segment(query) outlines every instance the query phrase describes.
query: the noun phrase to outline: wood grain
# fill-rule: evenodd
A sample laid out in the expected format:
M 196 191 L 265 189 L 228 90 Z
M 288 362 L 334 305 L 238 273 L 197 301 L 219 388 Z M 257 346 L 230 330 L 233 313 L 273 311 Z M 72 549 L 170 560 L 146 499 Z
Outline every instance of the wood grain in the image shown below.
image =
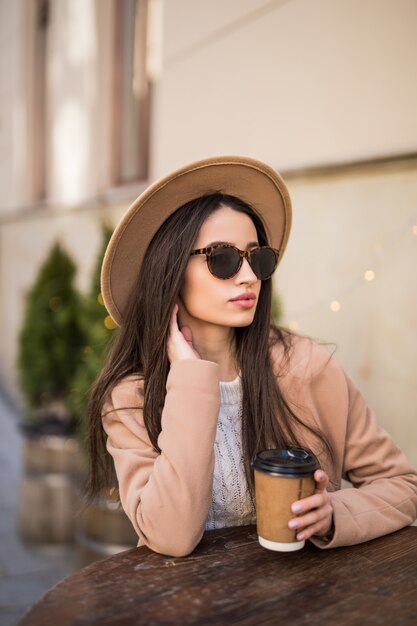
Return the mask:
M 279 553 L 268 551 L 259 545 L 254 525 L 208 532 L 194 552 L 186 558 L 172 558 L 155 553 L 145 547 L 133 549 L 90 565 L 52 588 L 22 619 L 19 626 L 61 626 L 112 625 L 117 626 L 177 624 L 192 625 L 287 625 L 292 626 L 334 624 L 345 626 L 373 625 L 402 626 L 415 626 L 417 611 L 417 528 L 407 528 L 382 538 L 356 546 L 326 550 L 321 550 L 308 543 L 302 551 L 291 553 Z

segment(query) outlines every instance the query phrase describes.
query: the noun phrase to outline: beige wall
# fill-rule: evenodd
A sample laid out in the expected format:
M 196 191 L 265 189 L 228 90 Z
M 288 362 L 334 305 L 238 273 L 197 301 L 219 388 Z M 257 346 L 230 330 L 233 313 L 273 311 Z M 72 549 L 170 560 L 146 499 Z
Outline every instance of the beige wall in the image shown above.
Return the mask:
M 0 151 L 0 212 L 8 212 L 25 201 L 25 189 L 23 183 L 25 172 L 24 168 L 26 156 L 25 141 L 25 95 L 23 63 L 24 59 L 25 14 L 22 0 L 17 0 L 13 3 L 2 0 L 0 4 Z
M 415 60 L 417 56 L 417 3 L 413 0 L 256 0 L 211 0 L 175 0 L 164 2 L 163 29 L 163 72 L 156 86 L 152 141 L 153 148 L 152 173 L 156 176 L 188 161 L 213 154 L 248 154 L 265 160 L 280 169 L 347 161 L 417 150 L 417 82 L 415 78 Z
M 155 177 L 193 159 L 213 154 L 247 154 L 264 160 L 278 169 L 287 171 L 417 152 L 417 89 L 413 59 L 417 59 L 417 3 L 412 0 L 307 0 L 204 2 L 189 0 L 164 1 L 162 71 L 154 90 L 151 171 Z M 417 466 L 417 300 L 417 238 L 412 232 L 412 225 L 417 223 L 417 160 L 316 175 L 288 176 L 294 203 L 294 229 L 287 254 L 277 277 L 277 285 L 283 300 L 286 323 L 297 322 L 299 331 L 336 344 L 338 358 L 360 387 L 383 423 Z M 334 314 L 328 306 L 333 299 L 341 300 L 341 310 Z M 375 280 L 367 283 L 362 275 L 367 269 L 375 270 Z
M 154 85 L 152 90 L 151 179 L 192 159 L 216 153 L 245 153 L 262 159 L 286 173 L 294 203 L 294 229 L 288 250 L 276 279 L 283 301 L 286 323 L 297 322 L 299 331 L 338 344 L 337 355 L 377 411 L 380 419 L 417 465 L 416 374 L 416 237 L 410 229 L 417 221 L 417 162 L 405 159 L 383 165 L 296 175 L 297 168 L 417 152 L 417 86 L 414 68 L 417 55 L 417 3 L 413 0 L 227 0 L 152 0 L 163 12 L 154 11 L 152 45 Z M 52 0 L 48 67 L 47 200 L 45 208 L 28 207 L 27 179 L 30 173 L 30 143 L 23 141 L 30 124 L 29 100 L 25 82 L 28 73 L 26 44 L 30 2 L 0 0 L 0 68 L 2 76 L 0 95 L 0 385 L 18 398 L 15 373 L 16 339 L 22 318 L 25 296 L 51 244 L 59 237 L 79 265 L 78 284 L 86 290 L 100 239 L 99 220 L 107 214 L 114 223 L 138 190 L 119 198 L 107 193 L 111 175 L 111 31 L 114 3 L 110 0 Z M 375 270 L 375 280 L 367 284 L 361 276 L 366 269 Z M 338 314 L 329 310 L 329 299 L 342 302 Z
M 154 91 L 152 168 L 155 177 L 186 162 L 212 154 L 249 154 L 285 171 L 417 152 L 417 84 L 413 60 L 417 58 L 417 3 L 412 0 L 307 0 L 204 2 L 177 0 L 164 3 L 162 70 Z M 417 357 L 416 332 L 417 238 L 411 230 L 417 223 L 417 160 L 410 161 L 317 174 L 287 176 L 294 201 L 294 227 L 288 251 L 276 279 L 285 309 L 285 323 L 296 322 L 300 332 L 337 344 L 337 356 L 362 390 L 383 423 L 417 466 Z M 367 283 L 362 276 L 366 270 L 375 270 L 375 280 Z M 341 310 L 334 314 L 328 305 L 335 299 L 341 302 Z
M 338 172 L 288 178 L 293 204 L 293 229 L 285 256 L 276 275 L 276 287 L 283 300 L 285 324 L 298 328 L 299 332 L 336 345 L 336 357 L 363 392 L 381 421 L 417 466 L 417 159 L 398 163 L 355 168 Z M 376 274 L 374 280 L 368 283 L 363 276 L 370 269 Z M 340 302 L 340 310 L 334 313 L 330 307 L 332 301 Z

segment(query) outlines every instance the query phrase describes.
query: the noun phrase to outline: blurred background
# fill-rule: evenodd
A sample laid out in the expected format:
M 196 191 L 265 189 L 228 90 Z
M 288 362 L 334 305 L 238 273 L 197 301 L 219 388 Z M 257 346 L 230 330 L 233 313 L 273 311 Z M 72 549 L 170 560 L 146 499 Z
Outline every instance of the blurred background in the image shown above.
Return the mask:
M 0 447 L 0 616 L 10 625 L 53 583 L 81 566 L 136 543 L 113 494 L 103 494 L 102 505 L 82 513 L 78 494 L 85 472 L 85 404 L 89 386 L 99 368 L 115 326 L 102 305 L 98 277 L 103 250 L 113 227 L 132 201 L 153 180 L 190 161 L 217 154 L 244 154 L 265 161 L 282 174 L 290 189 L 294 213 L 293 229 L 286 255 L 274 280 L 280 324 L 337 346 L 336 355 L 409 460 L 417 467 L 417 80 L 417 3 L 413 0 L 69 0 L 0 0 L 0 417 L 2 432 Z

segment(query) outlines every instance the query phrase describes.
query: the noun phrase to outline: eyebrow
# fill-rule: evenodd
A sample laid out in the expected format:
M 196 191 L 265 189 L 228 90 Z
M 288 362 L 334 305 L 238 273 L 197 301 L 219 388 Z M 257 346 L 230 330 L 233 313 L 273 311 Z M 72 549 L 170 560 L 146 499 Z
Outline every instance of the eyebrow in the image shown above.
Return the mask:
M 209 247 L 214 245 L 226 243 L 231 245 L 235 245 L 230 242 L 220 241 L 212 241 L 214 242 L 210 242 L 206 247 Z M 253 246 L 259 246 L 259 242 L 257 241 L 253 241 L 249 243 L 248 243 L 245 249 L 247 250 L 249 248 Z

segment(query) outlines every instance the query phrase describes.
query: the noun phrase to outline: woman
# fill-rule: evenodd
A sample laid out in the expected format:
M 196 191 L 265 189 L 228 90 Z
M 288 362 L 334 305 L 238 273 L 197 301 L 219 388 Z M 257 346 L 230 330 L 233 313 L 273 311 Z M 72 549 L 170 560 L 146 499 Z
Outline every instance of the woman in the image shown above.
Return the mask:
M 121 502 L 138 535 L 139 543 L 166 555 L 183 556 L 193 551 L 206 529 L 255 523 L 254 480 L 250 462 L 256 452 L 265 448 L 308 447 L 319 457 L 321 468 L 315 472 L 316 493 L 293 504 L 290 524 L 299 540 L 307 539 L 324 548 L 358 543 L 395 530 L 414 522 L 417 506 L 417 476 L 399 449 L 377 424 L 359 391 L 326 349 L 311 341 L 270 324 L 272 275 L 285 250 L 291 226 L 291 202 L 282 178 L 264 163 L 244 157 L 215 157 L 187 165 L 152 185 L 132 205 L 113 234 L 103 263 L 102 290 L 105 304 L 121 330 L 91 396 L 89 412 L 90 498 L 117 478 Z M 352 482 L 353 488 L 340 489 L 342 476 Z

